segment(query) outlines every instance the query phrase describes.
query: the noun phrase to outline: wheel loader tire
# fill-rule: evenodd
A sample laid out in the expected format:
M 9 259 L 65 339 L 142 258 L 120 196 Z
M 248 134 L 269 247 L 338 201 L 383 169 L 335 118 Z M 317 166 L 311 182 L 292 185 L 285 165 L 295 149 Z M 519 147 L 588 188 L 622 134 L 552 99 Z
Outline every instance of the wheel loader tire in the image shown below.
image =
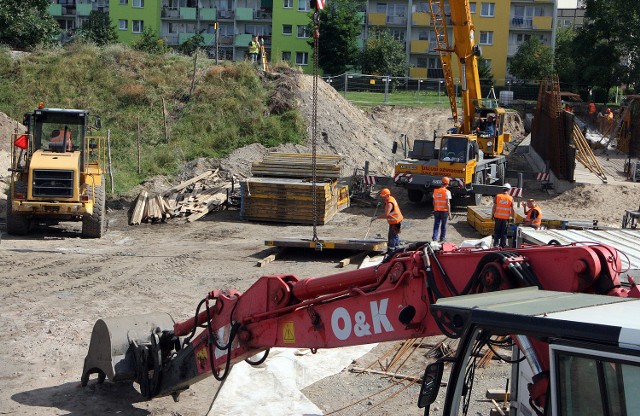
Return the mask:
M 106 231 L 106 198 L 105 181 L 103 177 L 102 184 L 98 187 L 95 187 L 96 194 L 94 207 L 92 215 L 85 215 L 82 219 L 82 236 L 86 238 L 101 238 Z M 87 193 L 90 199 L 93 197 L 93 188 L 89 186 Z
M 6 217 L 7 233 L 11 235 L 26 235 L 29 233 L 31 225 L 31 216 L 27 214 L 16 213 L 12 212 L 12 204 L 13 196 L 10 191 L 7 198 Z M 19 193 L 26 194 L 26 184 L 16 181 L 14 184 L 14 192 Z
M 498 180 L 497 184 L 500 185 L 504 185 L 505 181 L 506 171 L 505 173 L 506 168 L 506 164 L 502 163 L 499 163 L 497 167 L 497 174 Z
M 421 190 L 417 189 L 408 189 L 407 192 L 408 197 L 409 201 L 410 201 L 414 203 L 418 203 L 422 201 L 424 194 Z

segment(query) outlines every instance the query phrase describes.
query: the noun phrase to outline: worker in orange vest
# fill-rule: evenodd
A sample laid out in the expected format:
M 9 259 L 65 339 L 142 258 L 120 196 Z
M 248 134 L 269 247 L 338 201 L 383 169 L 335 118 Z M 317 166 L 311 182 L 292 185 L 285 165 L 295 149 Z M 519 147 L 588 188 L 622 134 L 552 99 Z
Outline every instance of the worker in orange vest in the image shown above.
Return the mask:
M 592 101 L 588 104 L 589 106 L 588 115 L 591 123 L 595 123 L 597 114 L 596 113 L 596 107 L 593 101 Z
M 49 139 L 50 147 L 53 145 L 53 147 L 59 149 L 60 151 L 64 150 L 71 151 L 73 145 L 71 137 L 71 131 L 66 128 L 63 130 L 53 130 Z
M 403 217 L 396 199 L 392 196 L 388 188 L 383 188 L 378 195 L 384 200 L 384 213 L 376 217 L 379 219 L 386 219 L 389 225 L 388 236 L 388 251 L 393 251 L 400 245 L 399 235 L 401 231 L 401 224 Z
M 493 246 L 505 247 L 507 242 L 508 222 L 515 218 L 515 212 L 513 206 L 513 198 L 509 193 L 511 189 L 510 184 L 505 183 L 503 187 L 503 192 L 497 195 L 496 195 L 492 211 L 492 216 L 495 222 Z
M 528 199 L 524 207 L 524 212 L 526 216 L 524 223 L 524 225 L 528 225 L 537 230 L 539 230 L 541 226 L 542 214 L 540 207 L 536 205 L 534 199 Z
M 437 188 L 433 191 L 434 221 L 434 227 L 432 237 L 433 242 L 438 240 L 438 234 L 440 234 L 440 243 L 444 242 L 446 239 L 446 230 L 447 220 L 451 218 L 451 207 L 450 202 L 452 197 L 450 192 L 447 188 L 450 182 L 449 177 L 443 177 L 441 187 Z

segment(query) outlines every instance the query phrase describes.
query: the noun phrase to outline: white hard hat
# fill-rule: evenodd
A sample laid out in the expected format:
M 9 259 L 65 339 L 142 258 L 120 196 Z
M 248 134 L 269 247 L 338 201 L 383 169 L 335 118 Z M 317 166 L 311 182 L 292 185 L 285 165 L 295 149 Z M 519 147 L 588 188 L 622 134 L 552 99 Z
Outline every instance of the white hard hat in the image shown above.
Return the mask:
M 503 186 L 504 191 L 505 190 L 509 190 L 511 189 L 511 185 L 509 183 L 505 183 Z

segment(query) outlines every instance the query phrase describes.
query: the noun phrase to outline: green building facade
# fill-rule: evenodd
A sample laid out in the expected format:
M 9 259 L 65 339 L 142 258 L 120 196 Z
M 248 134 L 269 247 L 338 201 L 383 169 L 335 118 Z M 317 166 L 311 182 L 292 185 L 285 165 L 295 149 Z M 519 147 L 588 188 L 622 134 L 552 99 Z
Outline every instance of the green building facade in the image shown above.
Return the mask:
M 160 34 L 160 24 L 161 6 L 159 0 L 109 0 L 109 13 L 112 24 L 114 24 L 118 33 L 119 40 L 123 43 L 131 45 L 138 41 L 145 29 L 150 30 L 157 34 Z
M 293 65 L 299 66 L 305 73 L 311 73 L 313 68 L 313 59 L 312 48 L 309 44 L 312 35 L 309 29 L 312 11 L 309 10 L 309 0 L 274 0 L 273 5 L 272 36 L 272 40 L 270 61 L 275 62 L 286 61 Z

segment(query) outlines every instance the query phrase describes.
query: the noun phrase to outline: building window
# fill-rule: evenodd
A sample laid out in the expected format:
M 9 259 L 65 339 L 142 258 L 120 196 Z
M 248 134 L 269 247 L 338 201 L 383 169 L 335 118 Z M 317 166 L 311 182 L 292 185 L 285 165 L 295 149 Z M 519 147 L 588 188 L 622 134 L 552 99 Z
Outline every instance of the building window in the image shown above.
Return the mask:
M 119 29 L 122 30 L 128 30 L 128 20 L 124 20 L 122 19 L 120 20 L 119 21 Z
M 133 33 L 143 33 L 144 29 L 144 22 L 141 20 L 133 20 Z
M 308 52 L 296 52 L 296 65 L 308 65 Z
M 144 0 L 133 0 L 132 7 L 137 8 L 143 8 L 144 6 Z
M 283 52 L 282 51 L 281 59 L 282 61 L 289 62 L 291 61 L 291 52 L 287 51 Z
M 376 6 L 376 13 L 386 13 L 387 11 L 387 3 L 377 3 Z
M 297 28 L 297 37 L 300 38 L 307 38 L 309 37 L 308 28 L 306 25 L 298 25 Z
M 128 0 L 120 0 L 119 3 L 121 5 L 126 5 L 128 4 Z
M 283 7 L 286 8 L 293 8 L 293 0 L 283 0 Z
M 493 31 L 481 31 L 480 34 L 480 44 L 485 45 L 492 45 L 493 43 Z
M 475 2 L 471 2 L 469 3 L 470 13 L 474 14 L 476 13 L 477 3 Z
M 309 1 L 307 0 L 299 0 L 298 11 L 308 12 L 309 10 Z
M 495 3 L 483 3 L 485 2 L 481 3 L 481 16 L 484 17 L 494 17 L 495 15 Z
M 282 34 L 285 35 L 292 35 L 292 25 L 288 24 L 283 24 Z

